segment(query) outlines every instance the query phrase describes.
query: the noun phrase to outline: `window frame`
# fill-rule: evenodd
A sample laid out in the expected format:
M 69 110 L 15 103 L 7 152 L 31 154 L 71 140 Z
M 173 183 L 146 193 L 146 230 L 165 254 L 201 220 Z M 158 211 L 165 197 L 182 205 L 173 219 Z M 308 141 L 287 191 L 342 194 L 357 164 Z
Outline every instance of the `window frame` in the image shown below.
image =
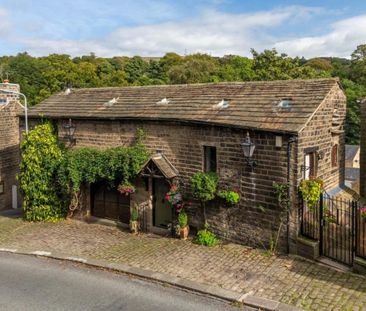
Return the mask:
M 315 179 L 317 177 L 318 169 L 318 155 L 317 150 L 313 149 L 308 149 L 310 150 L 305 150 L 304 155 L 304 179 L 307 180 Z M 309 163 L 307 163 L 307 157 L 309 157 Z
M 202 145 L 203 149 L 203 172 L 209 173 L 210 172 L 217 173 L 218 169 L 218 157 L 217 146 L 213 145 L 204 144 Z M 212 161 L 211 156 L 212 158 L 212 150 L 214 150 L 215 157 L 214 161 Z M 215 168 L 213 171 L 211 167 L 212 166 L 212 162 L 214 162 L 214 166 Z M 209 160 L 208 158 L 208 154 L 210 158 Z
M 339 146 L 338 144 L 334 144 L 331 149 L 331 162 L 332 168 L 336 168 L 339 167 Z

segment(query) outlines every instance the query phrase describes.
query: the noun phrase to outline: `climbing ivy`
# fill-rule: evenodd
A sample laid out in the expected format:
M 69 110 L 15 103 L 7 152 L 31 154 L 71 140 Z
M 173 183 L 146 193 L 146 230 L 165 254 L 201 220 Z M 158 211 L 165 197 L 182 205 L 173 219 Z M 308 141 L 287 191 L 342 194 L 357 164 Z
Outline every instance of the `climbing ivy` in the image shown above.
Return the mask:
M 21 143 L 22 160 L 20 166 L 20 172 L 18 176 L 21 191 L 23 195 L 23 200 L 24 218 L 29 221 L 53 221 L 66 216 L 67 210 L 62 202 L 61 198 L 60 190 L 55 183 L 55 178 L 60 167 L 64 159 L 64 154 L 63 149 L 58 143 L 55 135 L 53 126 L 49 122 L 38 125 L 24 137 Z
M 72 211 L 79 207 L 80 191 L 83 183 L 94 183 L 100 180 L 107 180 L 112 186 L 117 186 L 116 183 L 130 184 L 130 179 L 137 174 L 144 162 L 146 162 L 149 154 L 143 143 L 144 133 L 140 128 L 137 132 L 137 137 L 135 143 L 130 147 L 118 147 L 106 149 L 105 150 L 92 148 L 82 148 L 69 150 L 65 156 L 63 163 L 60 167 L 58 174 L 58 180 L 64 189 L 67 189 L 70 201 L 69 209 Z
M 49 122 L 37 126 L 27 134 L 21 144 L 22 158 L 19 177 L 20 184 L 24 199 L 23 207 L 25 219 L 31 221 L 53 221 L 65 217 L 69 211 L 73 212 L 79 206 L 82 183 L 93 183 L 99 180 L 108 180 L 111 184 L 118 182 L 129 183 L 131 178 L 137 174 L 142 165 L 148 158 L 148 152 L 143 143 L 144 132 L 139 129 L 135 143 L 130 147 L 119 147 L 103 150 L 91 148 L 83 148 L 67 150 L 59 144 L 53 128 Z
M 302 198 L 303 199 L 305 204 L 310 208 L 315 208 L 316 205 L 319 199 L 322 192 L 323 185 L 323 181 L 318 179 L 312 179 L 310 180 L 302 180 L 300 184 L 299 190 Z

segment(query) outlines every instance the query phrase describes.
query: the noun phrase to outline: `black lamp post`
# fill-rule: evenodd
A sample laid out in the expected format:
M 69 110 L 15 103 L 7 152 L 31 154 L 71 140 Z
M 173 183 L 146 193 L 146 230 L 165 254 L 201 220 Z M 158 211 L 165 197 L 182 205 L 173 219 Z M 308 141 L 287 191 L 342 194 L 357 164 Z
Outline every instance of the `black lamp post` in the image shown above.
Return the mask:
M 252 143 L 249 134 L 249 132 L 247 132 L 247 135 L 245 140 L 241 145 L 244 154 L 244 158 L 247 164 L 251 169 L 253 172 L 254 166 L 255 168 L 257 164 L 256 163 L 253 159 L 253 155 L 256 146 Z
M 69 119 L 69 122 L 64 124 L 63 125 L 64 130 L 65 128 L 66 133 L 65 138 L 67 138 L 69 140 L 70 144 L 75 143 L 76 139 L 75 141 L 74 135 L 76 128 L 77 127 L 73 124 L 71 119 Z

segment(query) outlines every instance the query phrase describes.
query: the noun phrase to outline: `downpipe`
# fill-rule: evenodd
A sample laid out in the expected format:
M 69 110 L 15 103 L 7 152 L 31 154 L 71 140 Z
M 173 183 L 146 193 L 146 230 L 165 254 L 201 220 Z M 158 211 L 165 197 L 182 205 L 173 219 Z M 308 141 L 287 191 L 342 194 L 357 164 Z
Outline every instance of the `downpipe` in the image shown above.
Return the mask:
M 292 144 L 298 141 L 298 138 L 295 136 L 291 136 L 293 137 L 290 137 L 288 142 L 287 145 L 287 175 L 288 193 L 289 203 L 291 206 L 291 160 L 292 154 L 291 150 Z M 287 211 L 287 252 L 289 255 L 290 251 L 290 208 L 291 210 L 290 206 Z

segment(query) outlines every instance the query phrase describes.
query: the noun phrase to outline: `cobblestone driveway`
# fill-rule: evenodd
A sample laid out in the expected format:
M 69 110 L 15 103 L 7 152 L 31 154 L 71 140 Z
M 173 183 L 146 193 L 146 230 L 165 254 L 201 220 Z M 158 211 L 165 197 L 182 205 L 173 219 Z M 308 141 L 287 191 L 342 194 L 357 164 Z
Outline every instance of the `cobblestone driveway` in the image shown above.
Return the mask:
M 366 278 L 361 277 L 353 274 L 338 272 L 326 267 L 317 265 L 302 259 L 287 257 L 268 257 L 261 252 L 244 246 L 229 244 L 211 248 L 196 245 L 188 241 L 184 241 L 152 235 L 145 235 L 133 236 L 127 232 L 117 228 L 74 221 L 65 221 L 57 223 L 26 223 L 19 219 L 0 217 L 0 247 L 21 249 L 27 251 L 40 250 L 106 260 L 113 262 L 119 262 L 196 281 L 201 283 L 215 284 L 224 288 L 244 293 L 251 292 L 256 295 L 290 304 L 310 310 L 366 310 Z

